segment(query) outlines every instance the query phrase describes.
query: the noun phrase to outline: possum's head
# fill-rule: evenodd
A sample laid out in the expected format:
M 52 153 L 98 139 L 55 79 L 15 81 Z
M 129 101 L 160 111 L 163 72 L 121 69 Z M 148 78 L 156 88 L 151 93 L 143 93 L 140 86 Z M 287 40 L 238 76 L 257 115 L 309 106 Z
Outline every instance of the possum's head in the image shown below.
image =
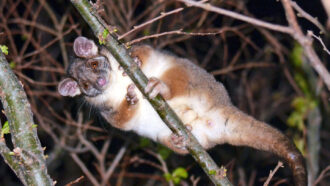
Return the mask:
M 77 37 L 74 42 L 74 53 L 78 56 L 70 65 L 68 70 L 68 74 L 70 77 L 66 78 L 59 83 L 58 88 L 58 92 L 63 96 L 69 96 L 73 97 L 82 94 L 89 97 L 93 97 L 97 96 L 103 92 L 109 85 L 110 72 L 111 70 L 109 62 L 107 58 L 103 56 L 98 54 L 98 49 L 94 42 L 84 37 Z

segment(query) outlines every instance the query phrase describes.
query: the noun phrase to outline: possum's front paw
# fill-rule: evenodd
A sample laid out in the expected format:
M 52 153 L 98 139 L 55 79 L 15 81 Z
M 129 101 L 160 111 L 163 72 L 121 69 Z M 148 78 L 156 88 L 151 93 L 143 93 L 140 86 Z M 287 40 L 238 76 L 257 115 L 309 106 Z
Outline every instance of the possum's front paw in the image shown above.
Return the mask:
M 126 101 L 129 103 L 127 104 L 134 105 L 138 102 L 137 94 L 136 96 L 135 90 L 135 86 L 134 84 L 130 84 L 127 88 Z
M 189 152 L 186 148 L 186 142 L 183 136 L 178 136 L 178 135 L 171 133 L 173 134 L 160 138 L 160 142 L 164 145 L 168 147 L 170 149 L 179 154 L 184 154 L 182 155 L 189 153 Z
M 165 83 L 158 79 L 154 77 L 151 77 L 148 82 L 147 87 L 146 85 L 145 91 L 148 95 L 149 93 L 150 98 L 154 98 L 159 94 L 163 96 L 163 98 L 167 100 L 171 98 L 171 93 L 169 88 Z

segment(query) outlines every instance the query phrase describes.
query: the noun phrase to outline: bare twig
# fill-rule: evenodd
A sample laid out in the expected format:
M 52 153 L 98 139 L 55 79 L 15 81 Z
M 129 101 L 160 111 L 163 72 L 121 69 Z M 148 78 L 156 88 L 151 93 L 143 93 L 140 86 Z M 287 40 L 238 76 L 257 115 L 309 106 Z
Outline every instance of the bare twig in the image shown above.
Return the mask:
M 292 7 L 290 2 L 292 1 L 290 0 L 281 0 L 282 3 L 286 14 L 287 20 L 290 26 L 294 31 L 295 32 L 291 33 L 292 37 L 298 41 L 300 45 L 304 48 L 305 53 L 309 61 L 312 66 L 317 72 L 322 79 L 326 86 L 327 86 L 328 90 L 330 90 L 330 75 L 328 71 L 325 67 L 312 47 L 312 41 L 311 37 L 305 36 L 298 23 Z
M 105 177 L 104 175 L 103 182 L 100 184 L 105 186 L 108 181 L 113 173 L 115 169 L 118 165 L 120 161 L 123 157 L 125 153 L 127 148 L 126 145 L 122 147 L 116 155 L 116 156 L 113 161 L 111 165 L 106 172 Z
M 318 177 L 313 184 L 313 186 L 315 186 L 323 179 L 328 176 L 330 176 L 329 172 L 330 170 L 330 166 L 328 166 L 323 170 L 322 171 Z
M 133 29 L 118 37 L 118 41 L 119 40 L 125 37 L 133 32 L 138 30 L 148 25 L 153 23 L 154 22 L 167 16 L 173 14 L 180 12 L 184 9 L 182 8 L 178 8 L 169 12 L 163 13 L 161 13 L 161 15 L 148 21 L 143 23 L 143 24 L 136 26 L 133 27 Z
M 71 186 L 75 184 L 80 182 L 84 177 L 85 176 L 80 176 L 80 177 L 76 179 L 65 185 L 66 186 Z
M 291 4 L 291 0 L 281 0 L 284 7 L 289 26 L 284 26 L 273 24 L 266 22 L 230 11 L 217 7 L 211 5 L 207 3 L 202 3 L 190 0 L 177 0 L 185 3 L 189 5 L 197 7 L 223 15 L 224 15 L 253 24 L 254 25 L 266 28 L 272 30 L 289 34 L 298 41 L 300 45 L 304 48 L 305 53 L 309 60 L 312 66 L 318 73 L 329 90 L 330 90 L 330 75 L 325 67 L 312 47 L 312 40 L 309 36 L 305 36 L 298 23 Z
M 267 179 L 263 185 L 264 186 L 268 186 L 272 178 L 280 167 L 283 167 L 283 164 L 280 160 L 277 165 L 273 171 L 271 170 Z
M 320 36 L 316 36 L 312 31 L 308 31 L 307 33 L 308 35 L 313 37 L 318 40 L 321 44 L 322 46 L 324 51 L 330 55 L 330 51 L 328 49 L 325 45 L 323 41 Z
M 248 63 L 242 64 L 234 66 L 228 66 L 228 67 L 217 70 L 211 72 L 211 74 L 216 75 L 221 75 L 237 70 L 253 68 L 261 68 L 274 67 L 275 65 L 276 64 L 261 62 L 250 62 Z
M 78 165 L 87 177 L 92 183 L 95 186 L 100 186 L 99 182 L 96 179 L 93 175 L 84 164 L 80 159 L 77 154 L 73 153 L 70 153 L 70 155 L 72 158 Z
M 172 34 L 181 35 L 185 35 L 196 36 L 200 36 L 215 35 L 221 33 L 221 31 L 213 33 L 192 33 L 182 32 L 182 29 L 178 29 L 180 30 L 177 30 L 165 32 L 160 33 L 147 36 L 146 36 L 139 38 L 136 39 L 126 43 L 128 45 L 132 45 L 147 39 L 154 38 L 156 38 L 167 35 L 174 35 Z
M 266 22 L 237 13 L 232 11 L 227 10 L 217 7 L 210 5 L 212 4 L 207 3 L 203 3 L 195 1 L 189 0 L 176 0 L 178 1 L 186 3 L 189 6 L 199 7 L 200 8 L 223 15 L 231 17 L 242 21 L 247 22 L 253 25 L 263 27 L 272 30 L 280 32 L 287 33 L 291 34 L 293 31 L 292 29 L 286 26 L 279 25 Z
M 317 20 L 317 18 L 312 17 L 312 16 L 302 9 L 296 2 L 292 1 L 291 0 L 291 4 L 294 9 L 299 13 L 298 15 L 299 17 L 303 17 L 312 23 L 320 29 L 322 33 L 326 33 L 325 29 L 321 23 Z

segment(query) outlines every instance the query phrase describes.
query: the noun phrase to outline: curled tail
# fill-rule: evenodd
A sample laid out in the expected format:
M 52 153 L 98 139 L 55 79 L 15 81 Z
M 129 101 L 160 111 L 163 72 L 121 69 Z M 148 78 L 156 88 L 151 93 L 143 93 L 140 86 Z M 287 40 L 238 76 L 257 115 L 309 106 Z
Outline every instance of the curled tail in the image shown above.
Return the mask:
M 296 186 L 306 186 L 307 184 L 306 170 L 303 157 L 289 138 L 276 129 L 245 114 L 236 108 L 231 106 L 226 108 L 223 114 L 226 118 L 226 142 L 233 145 L 242 146 L 248 146 L 257 149 L 271 152 L 281 157 L 286 160 L 290 167 L 293 173 L 294 182 Z

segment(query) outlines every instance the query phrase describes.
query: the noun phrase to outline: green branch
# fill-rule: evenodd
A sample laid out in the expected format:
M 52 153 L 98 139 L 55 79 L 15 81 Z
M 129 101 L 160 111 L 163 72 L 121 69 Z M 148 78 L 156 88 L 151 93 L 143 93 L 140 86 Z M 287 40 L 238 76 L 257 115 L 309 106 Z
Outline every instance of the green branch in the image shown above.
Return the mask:
M 5 143 L 3 136 L 0 137 L 0 152 L 6 163 L 7 163 L 20 179 L 24 185 L 36 185 L 49 186 L 53 185 L 53 181 L 47 173 L 46 165 L 41 145 L 37 135 L 37 131 L 34 125 L 32 113 L 26 95 L 20 82 L 12 71 L 3 54 L 0 49 L 0 96 L 9 125 L 11 135 L 11 139 L 14 146 L 13 152 L 11 152 Z
M 148 79 L 134 62 L 128 53 L 125 46 L 115 39 L 117 38 L 111 34 L 111 30 L 108 30 L 104 22 L 96 12 L 96 11 L 87 0 L 71 0 L 71 1 L 82 16 L 92 29 L 94 33 L 110 52 L 125 70 L 126 72 L 139 89 L 145 96 L 162 119 L 173 132 L 178 135 L 183 136 L 187 143 L 186 147 L 195 159 L 214 183 L 216 185 L 233 185 L 228 180 L 226 176 L 226 168 L 219 168 L 210 156 L 206 152 L 191 133 L 187 130 L 182 122 L 160 95 L 151 100 L 149 97 L 144 91 L 145 86 L 147 85 Z

